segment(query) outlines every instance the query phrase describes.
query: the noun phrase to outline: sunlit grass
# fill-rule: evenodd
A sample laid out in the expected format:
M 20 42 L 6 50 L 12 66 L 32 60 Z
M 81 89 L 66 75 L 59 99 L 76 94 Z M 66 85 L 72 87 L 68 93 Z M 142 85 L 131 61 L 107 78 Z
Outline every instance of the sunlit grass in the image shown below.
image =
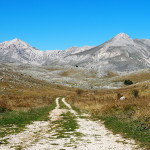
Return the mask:
M 115 90 L 109 90 L 91 91 L 83 91 L 81 95 L 76 94 L 76 96 L 69 96 L 68 99 L 74 106 L 82 110 L 84 110 L 90 112 L 93 116 L 103 120 L 108 128 L 110 129 L 110 128 L 114 130 L 114 132 L 121 133 L 125 135 L 129 135 L 127 136 L 133 138 L 138 141 L 150 148 L 150 140 L 149 142 L 150 136 L 150 95 L 149 88 L 145 88 L 144 89 L 145 85 L 141 84 L 138 85 L 134 85 Z M 117 95 L 119 93 L 127 98 L 124 100 L 119 100 Z M 134 96 L 133 90 L 138 90 L 139 92 L 138 98 Z

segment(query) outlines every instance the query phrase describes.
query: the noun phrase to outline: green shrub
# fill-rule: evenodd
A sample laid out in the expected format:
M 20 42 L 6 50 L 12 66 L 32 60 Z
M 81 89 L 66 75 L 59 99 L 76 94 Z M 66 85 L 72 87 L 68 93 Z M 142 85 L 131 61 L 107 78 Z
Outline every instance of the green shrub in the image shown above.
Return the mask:
M 125 80 L 124 83 L 126 85 L 132 85 L 134 83 L 130 80 Z
M 6 111 L 6 108 L 5 107 L 1 107 L 0 109 L 0 113 L 2 113 Z
M 137 98 L 139 95 L 139 91 L 135 89 L 136 90 L 132 90 L 134 91 L 132 92 L 135 98 Z

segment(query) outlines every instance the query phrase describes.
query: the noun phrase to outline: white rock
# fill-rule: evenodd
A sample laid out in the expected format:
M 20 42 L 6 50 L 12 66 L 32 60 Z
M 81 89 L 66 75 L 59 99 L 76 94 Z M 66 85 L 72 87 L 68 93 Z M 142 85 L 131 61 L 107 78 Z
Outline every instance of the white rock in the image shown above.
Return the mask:
M 121 99 L 119 100 L 125 100 L 126 99 L 125 96 L 123 96 L 119 98 Z

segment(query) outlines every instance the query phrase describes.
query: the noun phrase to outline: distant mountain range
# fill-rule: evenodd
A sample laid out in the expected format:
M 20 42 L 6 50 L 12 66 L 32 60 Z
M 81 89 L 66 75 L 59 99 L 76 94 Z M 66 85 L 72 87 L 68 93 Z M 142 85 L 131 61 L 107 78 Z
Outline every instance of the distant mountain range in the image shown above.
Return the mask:
M 128 35 L 124 33 L 120 33 L 108 41 L 98 46 L 71 47 L 65 50 L 53 50 L 41 51 L 18 39 L 15 39 L 11 41 L 7 41 L 0 44 L 0 62 L 11 63 L 27 64 L 36 65 L 59 65 L 75 66 L 97 70 L 99 74 L 103 74 L 109 71 L 128 72 L 132 71 L 146 68 L 150 68 L 150 40 L 146 39 L 131 39 Z

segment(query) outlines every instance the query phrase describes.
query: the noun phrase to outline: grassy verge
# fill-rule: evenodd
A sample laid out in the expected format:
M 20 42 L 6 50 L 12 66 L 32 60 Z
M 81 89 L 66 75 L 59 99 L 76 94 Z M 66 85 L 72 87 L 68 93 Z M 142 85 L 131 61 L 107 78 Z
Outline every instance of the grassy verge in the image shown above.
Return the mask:
M 73 105 L 73 101 L 70 101 L 67 97 L 67 103 L 69 103 L 73 110 L 74 110 L 79 114 L 81 114 L 82 113 L 80 109 L 77 107 Z
M 135 139 L 135 140 L 140 142 L 140 145 L 143 147 L 147 147 L 145 148 L 150 149 L 150 128 L 147 128 L 146 123 L 142 123 L 137 120 L 133 120 L 127 121 L 126 119 L 122 119 L 112 115 L 108 116 L 109 115 L 105 116 L 97 116 L 93 115 L 93 117 L 97 119 L 102 119 L 100 120 L 104 121 L 105 126 L 109 129 L 113 131 L 115 134 L 120 133 L 124 136 L 123 137 L 127 138 L 131 138 Z
M 55 104 L 53 104 L 53 105 L 40 108 L 35 108 L 30 110 L 26 112 L 22 111 L 7 111 L 0 114 L 0 137 L 4 137 L 5 135 L 22 131 L 22 129 L 26 126 L 24 125 L 29 124 L 33 121 L 35 121 L 48 120 L 49 110 L 50 112 L 53 108 L 54 110 Z
M 69 103 L 71 106 L 73 110 L 74 110 L 79 114 L 81 114 L 81 110 L 73 105 Z
M 91 112 L 91 119 L 96 120 L 102 120 L 107 128 L 113 131 L 113 133 L 118 134 L 124 135 L 122 136 L 125 138 L 133 138 L 136 142 L 140 144 L 140 146 L 145 148 L 149 150 L 150 148 L 150 127 L 148 126 L 146 121 L 141 121 L 141 119 L 133 119 L 133 116 L 132 118 L 131 114 L 134 115 L 134 114 L 133 110 L 131 113 L 130 111 L 125 109 L 121 109 L 117 108 L 117 109 L 112 108 L 112 111 L 109 107 L 109 112 L 105 113 L 98 113 L 101 111 L 97 109 L 92 112 L 89 108 L 88 111 Z M 80 109 L 78 108 L 74 106 L 75 109 Z M 92 108 L 93 110 L 93 107 Z M 86 110 L 87 112 L 87 109 Z
M 128 116 L 124 116 L 124 118 L 121 114 L 120 116 L 121 112 L 119 109 L 119 114 L 116 110 L 114 113 L 110 114 L 108 113 L 104 115 L 96 113 L 91 113 L 91 119 L 96 120 L 102 120 L 107 128 L 113 131 L 113 133 L 118 134 L 122 134 L 124 138 L 132 138 L 136 140 L 140 145 L 142 147 L 147 148 L 145 149 L 150 149 L 150 129 L 148 125 L 147 127 L 147 122 L 143 121 L 142 121 L 139 119 L 134 120 L 133 118 L 128 119 L 130 118 Z M 74 106 L 73 106 L 75 109 L 80 110 L 80 109 Z M 130 113 L 126 111 L 122 112 L 126 114 L 128 113 Z

